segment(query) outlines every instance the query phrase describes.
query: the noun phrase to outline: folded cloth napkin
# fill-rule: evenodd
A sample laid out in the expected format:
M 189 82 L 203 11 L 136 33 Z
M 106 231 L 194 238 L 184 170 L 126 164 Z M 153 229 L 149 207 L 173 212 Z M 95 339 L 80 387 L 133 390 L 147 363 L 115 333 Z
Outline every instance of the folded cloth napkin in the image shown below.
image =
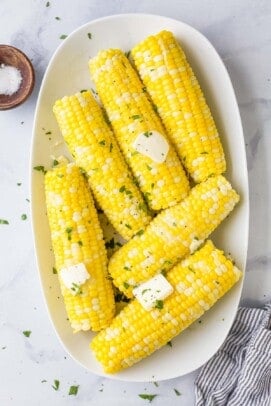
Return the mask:
M 196 396 L 196 406 L 271 406 L 271 302 L 262 309 L 254 308 L 239 308 L 237 315 L 229 334 L 225 342 L 219 350 L 202 368 L 195 382 Z

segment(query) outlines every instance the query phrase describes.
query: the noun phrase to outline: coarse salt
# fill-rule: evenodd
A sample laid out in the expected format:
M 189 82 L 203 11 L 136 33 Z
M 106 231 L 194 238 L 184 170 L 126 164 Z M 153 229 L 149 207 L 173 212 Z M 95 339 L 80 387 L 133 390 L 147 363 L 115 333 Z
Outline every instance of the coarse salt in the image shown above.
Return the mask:
M 6 95 L 10 96 L 17 92 L 21 84 L 22 80 L 22 76 L 20 70 L 12 66 L 1 64 L 0 67 L 0 94 L 2 95 Z

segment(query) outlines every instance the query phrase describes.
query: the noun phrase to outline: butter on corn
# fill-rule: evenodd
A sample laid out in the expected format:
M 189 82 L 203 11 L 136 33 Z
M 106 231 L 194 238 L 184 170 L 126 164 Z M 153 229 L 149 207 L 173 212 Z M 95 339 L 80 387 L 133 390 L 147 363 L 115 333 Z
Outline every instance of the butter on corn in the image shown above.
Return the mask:
M 215 123 L 196 77 L 186 58 L 185 54 L 171 32 L 162 31 L 155 35 L 148 37 L 133 48 L 131 52 L 135 65 L 146 88 L 158 109 L 159 114 L 168 133 L 169 137 L 176 149 L 185 167 L 195 182 L 205 181 L 211 174 L 218 175 L 225 172 L 226 166 L 223 150 Z
M 109 325 L 114 315 L 115 309 L 113 289 L 107 273 L 107 258 L 102 233 L 93 200 L 87 183 L 79 168 L 73 164 L 61 165 L 47 172 L 45 176 L 45 189 L 48 219 L 51 231 L 51 235 L 56 267 L 68 317 L 73 331 L 88 330 L 98 331 Z
M 90 186 L 99 204 L 116 230 L 120 233 L 123 238 L 128 239 L 138 232 L 145 229 L 151 218 L 148 212 L 147 207 L 139 190 L 125 162 L 110 128 L 106 122 L 101 108 L 89 91 L 70 96 L 66 96 L 55 102 L 53 110 L 64 138 L 77 164 L 86 172 Z
M 146 311 L 136 298 L 128 304 L 114 319 L 109 327 L 100 332 L 91 342 L 91 347 L 97 359 L 102 365 L 105 372 L 112 373 L 131 366 L 156 351 L 179 334 L 200 317 L 222 297 L 240 278 L 242 274 L 240 270 L 234 266 L 230 259 L 226 258 L 223 252 L 217 249 L 211 241 L 207 241 L 204 246 L 170 270 L 166 277 L 169 283 L 173 286 L 174 290 L 162 303 L 158 308 Z
M 173 266 L 183 257 L 196 250 L 199 246 L 215 229 L 232 210 L 239 200 L 239 196 L 233 189 L 228 181 L 221 175 L 215 177 L 211 177 L 205 182 L 199 184 L 192 188 L 189 195 L 180 203 L 159 213 L 146 228 L 145 232 L 140 235 L 134 237 L 114 254 L 109 261 L 109 272 L 113 279 L 113 283 L 128 297 L 133 297 L 132 290 L 139 284 L 147 280 L 161 271 L 165 272 Z
M 169 142 L 164 128 L 147 95 L 144 87 L 129 61 L 119 49 L 109 49 L 100 52 L 89 63 L 90 71 L 97 88 L 99 95 L 104 106 L 123 154 L 135 177 L 151 209 L 156 210 L 164 209 L 177 203 L 185 197 L 189 190 L 189 184 L 182 166 L 175 151 Z M 157 159 L 152 143 L 152 137 L 156 139 L 156 153 L 159 147 L 160 155 Z M 139 137 L 143 138 L 144 144 L 137 142 Z M 169 145 L 167 149 L 165 143 Z

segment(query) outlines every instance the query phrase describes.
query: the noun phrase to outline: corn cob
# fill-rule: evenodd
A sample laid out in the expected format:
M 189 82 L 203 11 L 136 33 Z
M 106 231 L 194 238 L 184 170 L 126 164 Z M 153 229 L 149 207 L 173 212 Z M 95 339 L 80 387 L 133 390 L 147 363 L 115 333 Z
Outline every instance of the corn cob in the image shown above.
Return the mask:
M 112 224 L 115 228 L 125 239 L 129 239 L 139 231 L 144 229 L 151 219 L 147 211 L 147 207 L 139 190 L 136 185 L 120 152 L 119 148 L 107 123 L 100 107 L 88 90 L 56 101 L 53 110 L 65 140 L 78 165 L 87 173 L 89 182 L 95 197 L 106 214 Z
M 149 157 L 138 152 L 134 145 L 139 135 L 145 135 L 151 143 L 152 134 L 162 135 L 162 139 L 168 143 L 166 134 L 161 122 L 153 108 L 147 96 L 143 85 L 125 55 L 120 50 L 110 49 L 101 52 L 89 62 L 90 70 L 94 81 L 113 128 L 122 152 L 149 204 L 153 210 L 159 210 L 174 205 L 187 195 L 189 188 L 189 184 L 181 164 L 172 146 L 169 146 L 168 154 L 164 154 L 165 160 L 159 163 Z
M 55 259 L 55 265 L 58 272 L 59 280 L 69 320 L 74 331 L 87 330 L 99 331 L 109 325 L 114 315 L 114 299 L 112 286 L 107 274 L 107 260 L 102 233 L 93 200 L 86 181 L 79 168 L 72 164 L 59 166 L 45 174 L 45 187 L 47 210 Z M 76 285 L 71 289 L 67 287 L 62 278 L 62 271 L 83 263 L 90 277 L 80 286 Z
M 137 69 L 153 101 L 157 105 L 159 114 L 171 140 L 175 147 L 186 169 L 195 182 L 205 181 L 211 174 L 219 175 L 226 171 L 226 164 L 222 147 L 214 121 L 199 84 L 191 67 L 188 62 L 184 53 L 171 32 L 163 31 L 147 38 L 132 49 L 132 55 Z
M 130 366 L 146 357 L 166 344 L 200 317 L 238 281 L 242 274 L 240 270 L 234 266 L 230 260 L 225 257 L 224 253 L 216 248 L 209 239 L 203 247 L 171 269 L 167 275 L 167 279 L 174 289 L 173 293 L 162 302 L 159 307 L 146 311 L 136 299 L 129 303 L 114 319 L 109 327 L 102 331 L 92 340 L 91 347 L 96 357 L 107 373 L 113 373 Z
M 189 195 L 179 204 L 163 211 L 155 217 L 142 234 L 134 237 L 114 254 L 109 261 L 109 272 L 113 279 L 113 283 L 128 297 L 132 297 L 132 289 L 137 285 L 147 280 L 159 272 L 165 272 L 178 262 L 181 258 L 193 252 L 210 234 L 231 211 L 240 198 L 232 188 L 228 181 L 221 175 L 215 177 L 210 177 L 207 181 L 197 185 L 191 190 Z

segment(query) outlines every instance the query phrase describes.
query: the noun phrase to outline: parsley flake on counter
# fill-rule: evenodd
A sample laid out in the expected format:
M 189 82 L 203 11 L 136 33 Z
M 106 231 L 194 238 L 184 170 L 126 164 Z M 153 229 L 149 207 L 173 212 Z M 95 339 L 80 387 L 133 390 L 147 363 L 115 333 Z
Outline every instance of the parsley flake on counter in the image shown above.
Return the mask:
M 43 383 L 47 382 L 48 381 L 44 379 L 40 382 Z
M 181 393 L 175 388 L 174 387 L 174 391 L 176 395 L 177 396 L 181 396 Z
M 44 174 L 46 174 L 47 171 L 45 170 L 44 166 L 40 165 L 38 166 L 33 167 L 34 170 L 42 172 Z
M 32 332 L 27 330 L 25 331 L 23 331 L 24 336 L 28 338 L 28 336 L 29 338 Z
M 9 221 L 4 219 L 0 219 L 0 224 L 3 224 L 8 225 L 9 223 Z
M 77 395 L 79 387 L 79 385 L 75 386 L 71 386 L 69 390 L 69 395 Z
M 22 214 L 21 216 L 21 220 L 26 220 L 27 219 L 27 215 L 26 214 Z
M 63 40 L 67 38 L 69 36 L 65 34 L 63 34 L 58 38 L 62 40 Z
M 21 182 L 17 182 L 17 186 L 21 186 L 23 184 Z
M 91 39 L 92 39 L 92 33 L 87 33 L 88 38 Z
M 139 394 L 138 396 L 143 399 L 145 400 L 149 400 L 150 404 L 151 403 L 153 399 L 158 395 L 156 394 Z
M 60 17 L 56 16 L 55 19 L 59 21 L 60 19 L 61 21 Z
M 54 385 L 52 385 L 52 387 L 54 390 L 58 391 L 60 384 L 59 380 L 54 379 L 56 380 L 54 380 Z
M 49 7 L 50 6 L 50 2 L 49 1 L 46 3 L 46 7 Z

